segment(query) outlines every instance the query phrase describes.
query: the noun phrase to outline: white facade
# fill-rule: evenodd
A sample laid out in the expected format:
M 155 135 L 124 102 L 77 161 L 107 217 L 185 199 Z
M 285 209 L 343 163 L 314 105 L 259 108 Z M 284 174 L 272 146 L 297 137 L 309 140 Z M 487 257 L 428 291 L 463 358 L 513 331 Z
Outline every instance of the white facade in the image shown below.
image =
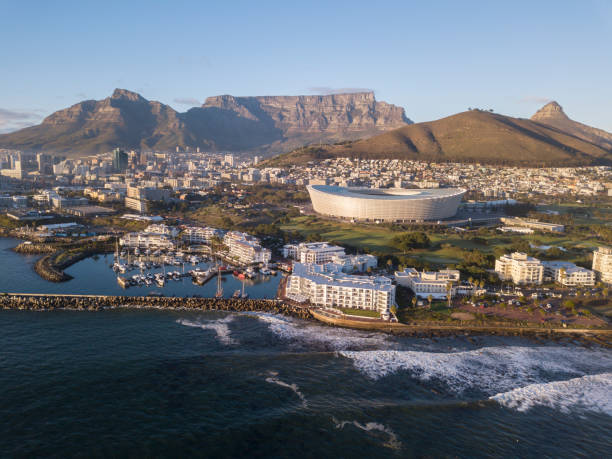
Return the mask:
M 389 189 L 371 188 L 348 188 L 336 186 L 316 185 L 309 185 L 307 188 L 315 211 L 320 214 L 354 220 L 400 222 L 413 221 L 437 220 L 454 216 L 465 192 L 464 189 L 451 188 L 445 189 L 403 189 L 393 188 Z
M 183 232 L 183 239 L 187 242 L 194 244 L 202 244 L 209 243 L 211 239 L 215 236 L 221 237 L 224 233 L 220 230 L 215 228 L 207 227 L 187 227 Z
M 338 266 L 331 264 L 323 265 L 295 263 L 287 284 L 287 294 L 305 297 L 312 303 L 319 306 L 373 310 L 385 315 L 389 314 L 390 307 L 395 304 L 395 287 L 388 278 L 380 276 L 375 277 L 350 275 L 335 270 Z
M 145 228 L 143 232 L 148 233 L 152 233 L 163 234 L 171 237 L 175 237 L 180 233 L 175 227 L 171 227 L 164 224 L 151 224 Z
M 153 233 L 131 232 L 133 233 L 128 233 L 121 237 L 119 241 L 121 245 L 130 248 L 169 249 L 174 249 L 174 243 L 168 235 Z
M 499 276 L 501 280 L 511 280 L 516 284 L 542 284 L 544 273 L 544 267 L 540 260 L 526 255 L 525 253 L 516 252 L 509 255 L 504 255 L 495 261 L 495 271 Z
M 225 234 L 223 241 L 229 250 L 229 256 L 244 264 L 263 263 L 268 263 L 271 258 L 271 251 L 260 246 L 258 239 L 245 233 L 232 231 Z
M 332 257 L 331 262 L 340 266 L 342 271 L 347 273 L 354 272 L 366 272 L 370 268 L 375 269 L 377 266 L 377 259 L 374 255 L 364 254 L 362 255 L 336 255 Z
M 557 261 L 545 261 L 541 263 L 544 265 L 544 276 L 560 284 L 567 286 L 595 286 L 595 272 L 585 268 L 576 266 L 575 264 L 569 262 Z
M 441 299 L 446 297 L 448 290 L 449 284 L 459 282 L 460 278 L 460 274 L 458 270 L 443 270 L 436 272 L 420 272 L 413 268 L 407 268 L 403 271 L 395 272 L 395 279 L 398 284 L 411 289 L 416 296 L 422 298 L 426 298 L 430 295 L 434 298 Z
M 593 253 L 593 263 L 592 268 L 597 274 L 598 279 L 607 284 L 612 284 L 612 249 L 607 247 L 600 247 Z
M 312 243 L 301 243 L 298 245 L 287 245 L 283 247 L 283 255 L 287 258 L 293 258 L 303 263 L 310 263 L 321 264 L 331 262 L 335 256 L 344 256 L 345 252 L 344 248 L 339 246 L 333 245 L 326 242 L 314 242 Z

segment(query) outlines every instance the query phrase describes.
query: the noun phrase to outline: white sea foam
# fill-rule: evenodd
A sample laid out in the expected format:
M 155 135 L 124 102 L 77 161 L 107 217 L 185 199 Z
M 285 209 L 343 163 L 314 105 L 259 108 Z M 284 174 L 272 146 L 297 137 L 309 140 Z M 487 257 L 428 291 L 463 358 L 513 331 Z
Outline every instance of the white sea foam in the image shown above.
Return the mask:
M 612 416 L 612 372 L 595 375 L 589 375 L 564 381 L 560 381 L 538 384 L 533 384 L 489 397 L 506 407 L 520 411 L 526 411 L 535 406 L 544 406 L 557 409 L 566 413 L 575 408 L 604 413 Z
M 303 408 L 308 406 L 306 399 L 304 395 L 300 390 L 298 385 L 294 383 L 295 384 L 290 384 L 283 381 L 278 378 L 278 374 L 275 372 L 270 372 L 270 376 L 265 379 L 266 382 L 290 389 L 297 395 L 302 402 Z
M 223 318 L 215 320 L 202 322 L 198 321 L 192 321 L 185 319 L 180 319 L 176 322 L 185 326 L 201 328 L 201 329 L 214 331 L 218 340 L 223 344 L 229 346 L 238 344 L 238 341 L 232 337 L 228 324 L 233 321 L 234 317 L 233 315 L 229 315 Z
M 399 371 L 407 371 L 414 377 L 422 381 L 438 380 L 446 384 L 452 392 L 461 392 L 467 389 L 477 389 L 491 395 L 529 384 L 548 382 L 551 373 L 560 373 L 570 376 L 582 376 L 586 374 L 612 370 L 612 354 L 602 350 L 592 350 L 581 348 L 557 347 L 509 347 L 487 347 L 475 350 L 443 353 L 412 351 L 380 350 L 376 351 L 341 351 L 340 355 L 351 359 L 356 368 L 372 379 L 377 379 Z
M 387 439 L 383 444 L 383 446 L 396 450 L 401 449 L 401 444 L 396 433 L 388 427 L 382 424 L 374 422 L 368 422 L 363 424 L 355 420 L 351 421 L 339 421 L 335 418 L 332 419 L 337 429 L 343 429 L 347 425 L 351 425 L 367 432 L 380 432 L 386 435 Z
M 261 321 L 267 324 L 270 331 L 280 338 L 289 341 L 294 341 L 305 344 L 314 345 L 320 345 L 335 351 L 339 350 L 358 349 L 377 348 L 382 347 L 389 348 L 394 346 L 388 335 L 381 333 L 371 333 L 339 328 L 333 328 L 325 326 L 301 322 L 287 317 L 263 313 L 256 313 L 255 316 Z

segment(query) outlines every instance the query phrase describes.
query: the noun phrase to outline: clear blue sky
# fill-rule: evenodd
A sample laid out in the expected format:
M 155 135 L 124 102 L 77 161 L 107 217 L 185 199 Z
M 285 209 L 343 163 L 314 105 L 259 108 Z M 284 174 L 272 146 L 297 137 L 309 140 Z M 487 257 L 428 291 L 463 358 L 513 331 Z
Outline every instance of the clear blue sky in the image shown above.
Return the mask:
M 107 98 L 116 86 L 132 90 L 183 111 L 213 95 L 289 95 L 321 93 L 349 88 L 371 88 L 379 99 L 405 107 L 407 116 L 417 122 L 435 119 L 473 107 L 490 108 L 507 115 L 527 117 L 548 100 L 556 99 L 573 119 L 612 131 L 612 0 L 572 1 L 378 1 L 317 2 L 265 1 L 52 1 L 0 0 L 0 132 L 39 122 L 43 116 L 82 100 Z

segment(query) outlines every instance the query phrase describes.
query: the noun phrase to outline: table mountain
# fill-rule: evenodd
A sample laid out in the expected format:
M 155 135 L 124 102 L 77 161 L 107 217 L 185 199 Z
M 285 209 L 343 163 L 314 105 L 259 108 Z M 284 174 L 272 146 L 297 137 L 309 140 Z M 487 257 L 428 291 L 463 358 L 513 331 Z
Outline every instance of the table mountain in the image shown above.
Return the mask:
M 400 107 L 377 101 L 371 92 L 316 96 L 291 96 L 235 97 L 227 95 L 208 98 L 202 106 L 180 113 L 168 106 L 155 101 L 149 101 L 136 93 L 117 88 L 111 97 L 99 101 L 87 100 L 52 114 L 39 125 L 0 136 L 0 147 L 36 151 L 41 150 L 71 155 L 88 154 L 108 151 L 117 146 L 129 149 L 172 150 L 177 146 L 217 150 L 250 151 L 261 153 L 286 151 L 308 143 L 335 142 L 356 139 L 387 131 L 411 123 Z
M 310 160 L 340 157 L 407 159 L 441 162 L 476 162 L 488 164 L 534 166 L 566 166 L 604 164 L 612 164 L 612 151 L 556 127 L 525 119 L 515 118 L 480 110 L 471 110 L 434 121 L 414 124 L 369 138 L 339 145 L 302 148 L 269 160 L 270 165 L 300 164 Z
M 612 150 L 612 134 L 603 130 L 599 129 L 571 120 L 564 112 L 562 108 L 555 100 L 545 105 L 532 116 L 530 120 L 560 129 L 565 132 L 609 150 Z

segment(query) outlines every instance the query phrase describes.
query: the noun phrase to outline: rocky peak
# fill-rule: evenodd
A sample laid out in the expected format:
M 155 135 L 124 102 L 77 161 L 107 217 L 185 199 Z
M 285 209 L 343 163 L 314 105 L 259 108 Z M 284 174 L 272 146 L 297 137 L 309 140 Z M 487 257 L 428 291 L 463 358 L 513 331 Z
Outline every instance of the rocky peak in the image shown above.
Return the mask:
M 569 119 L 565 113 L 560 105 L 555 101 L 551 101 L 545 105 L 534 114 L 530 119 L 534 121 L 539 121 L 549 119 Z
M 124 89 L 116 88 L 113 93 L 111 97 L 112 100 L 126 100 L 136 102 L 147 102 L 147 100 L 143 98 L 140 94 Z

